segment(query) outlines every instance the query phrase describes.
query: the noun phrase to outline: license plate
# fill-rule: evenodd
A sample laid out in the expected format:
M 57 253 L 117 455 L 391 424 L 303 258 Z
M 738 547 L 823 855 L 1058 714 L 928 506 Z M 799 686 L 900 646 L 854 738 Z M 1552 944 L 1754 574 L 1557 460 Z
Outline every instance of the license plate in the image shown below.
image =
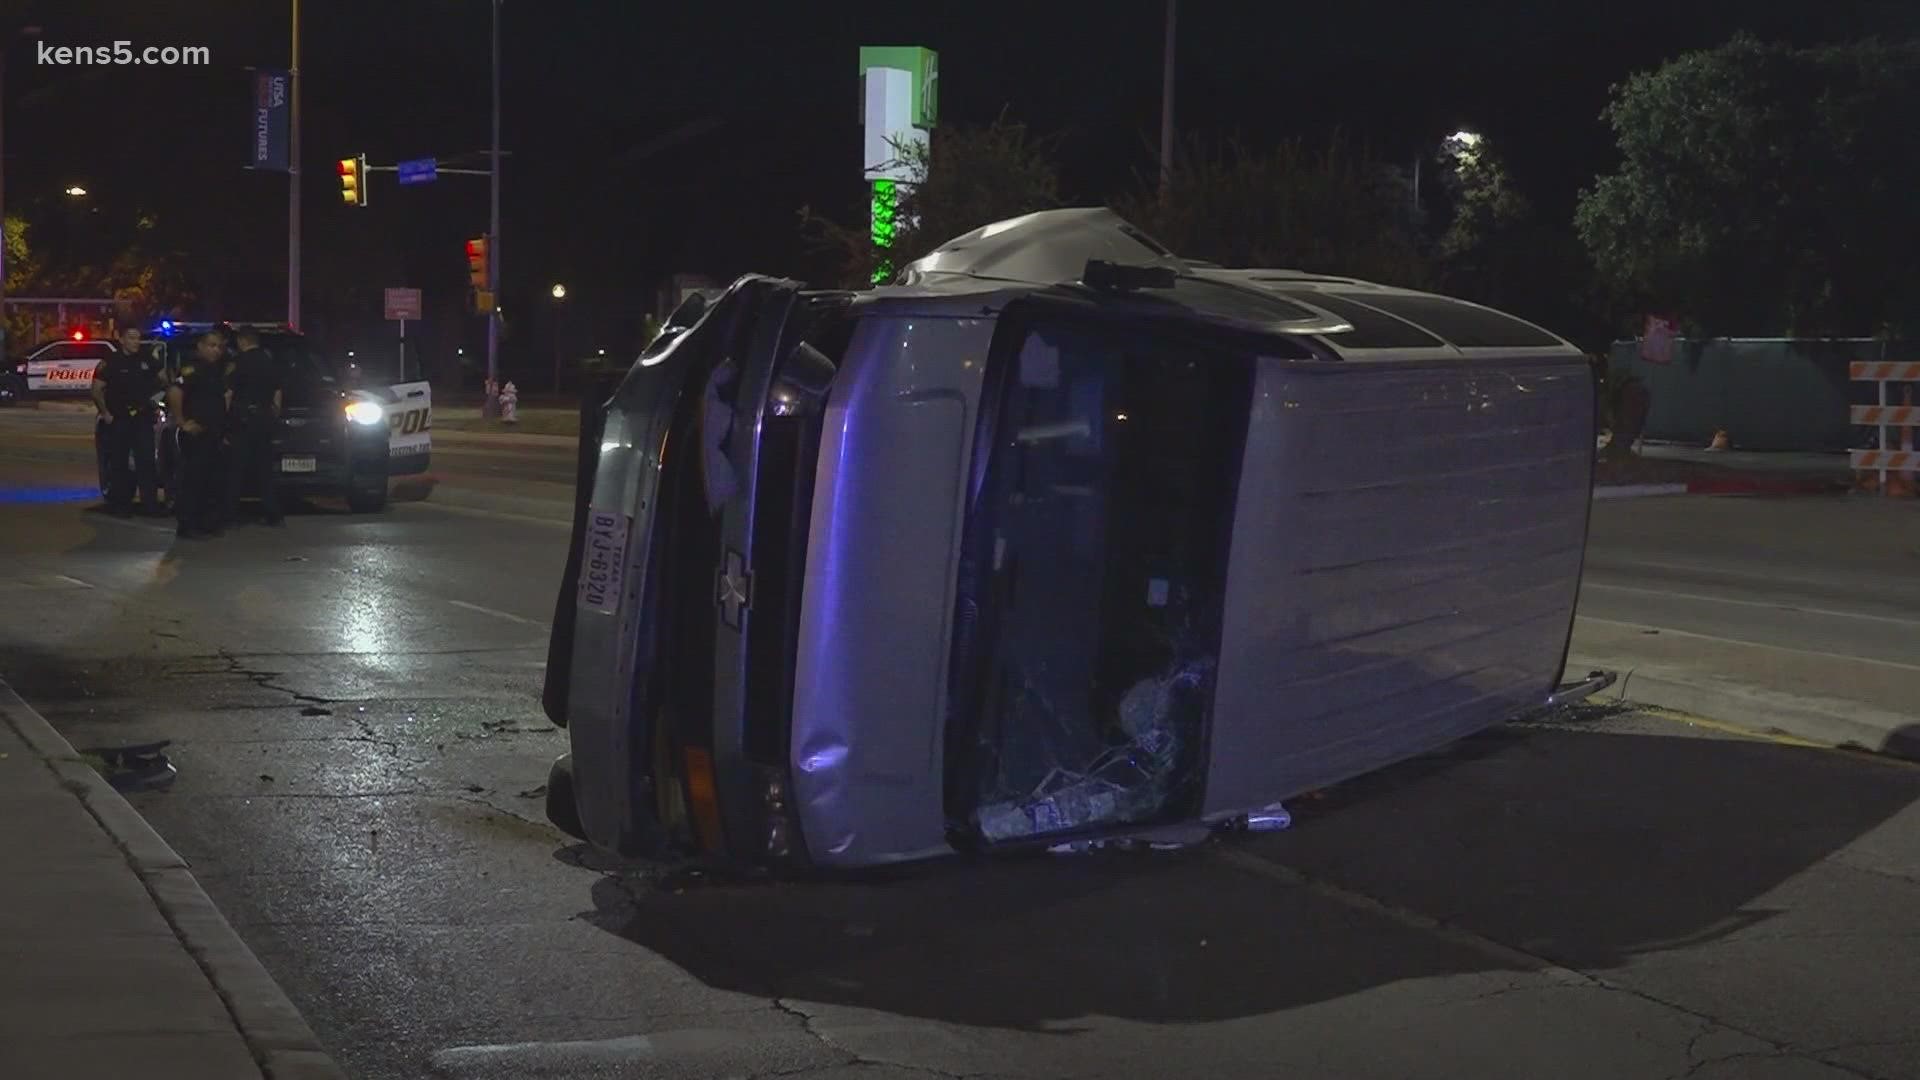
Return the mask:
M 580 604 L 587 608 L 605 614 L 611 614 L 619 602 L 626 558 L 626 546 L 632 520 L 624 514 L 590 508 L 583 550 L 580 577 Z
M 312 456 L 306 456 L 296 457 L 290 456 L 281 458 L 280 469 L 281 473 L 316 473 L 316 458 Z

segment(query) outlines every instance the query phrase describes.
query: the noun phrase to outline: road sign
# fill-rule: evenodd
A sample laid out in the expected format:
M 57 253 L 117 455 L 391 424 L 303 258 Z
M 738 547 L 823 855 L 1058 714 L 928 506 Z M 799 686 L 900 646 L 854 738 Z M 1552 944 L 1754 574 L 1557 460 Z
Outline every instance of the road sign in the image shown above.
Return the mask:
M 419 320 L 422 316 L 422 300 L 421 291 L 416 288 L 388 288 L 384 290 L 385 308 L 385 319 L 390 320 Z
M 437 177 L 437 161 L 433 158 L 425 158 L 401 161 L 396 166 L 399 184 L 406 185 L 433 182 Z

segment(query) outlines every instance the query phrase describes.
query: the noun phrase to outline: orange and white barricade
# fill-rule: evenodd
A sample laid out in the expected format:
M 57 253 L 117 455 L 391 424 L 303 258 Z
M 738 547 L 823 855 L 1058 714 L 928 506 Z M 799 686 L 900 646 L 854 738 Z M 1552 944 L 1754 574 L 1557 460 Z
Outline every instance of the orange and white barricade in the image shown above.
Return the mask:
M 1903 387 L 1900 404 L 1890 402 L 1890 383 L 1920 383 L 1920 362 L 1856 361 L 1849 364 L 1850 380 L 1877 383 L 1877 404 L 1850 406 L 1851 424 L 1877 428 L 1877 449 L 1850 451 L 1851 464 L 1856 473 L 1874 473 L 1876 490 L 1889 494 L 1912 494 L 1914 489 L 1910 473 L 1920 472 L 1920 453 L 1914 450 L 1914 428 L 1920 426 L 1920 406 L 1913 405 L 1913 387 Z

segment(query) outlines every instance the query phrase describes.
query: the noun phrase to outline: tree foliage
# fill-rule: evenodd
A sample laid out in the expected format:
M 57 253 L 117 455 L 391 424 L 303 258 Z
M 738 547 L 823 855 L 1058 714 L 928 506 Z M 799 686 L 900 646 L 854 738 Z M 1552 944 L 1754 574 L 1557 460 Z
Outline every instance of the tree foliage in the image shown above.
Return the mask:
M 1594 286 L 1594 269 L 1569 220 L 1544 218 L 1521 190 L 1495 143 L 1483 135 L 1447 140 L 1436 160 L 1442 227 L 1433 244 L 1438 287 L 1446 293 L 1505 310 L 1538 323 L 1594 352 L 1603 352 L 1618 330 L 1607 296 Z
M 1920 298 L 1920 205 L 1910 190 L 1920 165 L 1920 45 L 1874 42 L 1796 49 L 1741 36 L 1718 48 L 1687 54 L 1617 86 L 1603 116 L 1615 133 L 1622 165 L 1581 194 L 1576 226 L 1605 281 L 1630 303 L 1681 313 L 1702 332 L 1820 336 L 1914 329 Z
M 929 143 L 896 145 L 895 150 L 912 179 L 902 187 L 893 242 L 884 252 L 874 245 L 868 227 L 848 227 L 804 207 L 800 213 L 803 232 L 836 283 L 845 287 L 865 287 L 883 259 L 898 269 L 949 240 L 988 223 L 1060 206 L 1059 176 L 1052 141 L 1032 137 L 1025 126 L 1002 117 L 989 125 L 936 128 Z
M 174 313 L 194 295 L 184 272 L 184 257 L 149 242 L 154 222 L 150 215 L 132 215 L 125 221 L 62 220 L 57 212 L 43 215 L 37 224 L 15 215 L 5 219 L 7 295 L 16 298 L 36 295 L 112 299 L 121 318 L 143 318 L 157 314 Z M 8 312 L 8 348 L 29 348 L 33 315 L 23 308 Z
M 1176 157 L 1166 200 L 1144 180 L 1137 192 L 1115 201 L 1114 210 L 1183 256 L 1234 266 L 1282 267 L 1355 276 L 1390 284 L 1417 286 L 1429 283 L 1433 274 L 1410 215 L 1411 200 L 1403 178 L 1346 139 L 1338 136 L 1319 148 L 1295 139 L 1263 151 L 1240 142 L 1190 138 Z

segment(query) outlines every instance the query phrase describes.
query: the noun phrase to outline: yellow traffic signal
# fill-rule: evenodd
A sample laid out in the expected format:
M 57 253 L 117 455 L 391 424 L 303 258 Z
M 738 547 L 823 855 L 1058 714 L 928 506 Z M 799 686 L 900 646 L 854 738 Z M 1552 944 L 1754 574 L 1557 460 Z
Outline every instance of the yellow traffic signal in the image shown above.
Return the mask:
M 365 163 L 365 155 L 360 155 L 354 158 L 340 159 L 338 163 L 338 172 L 340 179 L 343 202 L 349 205 L 364 207 L 367 203 L 367 191 L 364 183 Z

